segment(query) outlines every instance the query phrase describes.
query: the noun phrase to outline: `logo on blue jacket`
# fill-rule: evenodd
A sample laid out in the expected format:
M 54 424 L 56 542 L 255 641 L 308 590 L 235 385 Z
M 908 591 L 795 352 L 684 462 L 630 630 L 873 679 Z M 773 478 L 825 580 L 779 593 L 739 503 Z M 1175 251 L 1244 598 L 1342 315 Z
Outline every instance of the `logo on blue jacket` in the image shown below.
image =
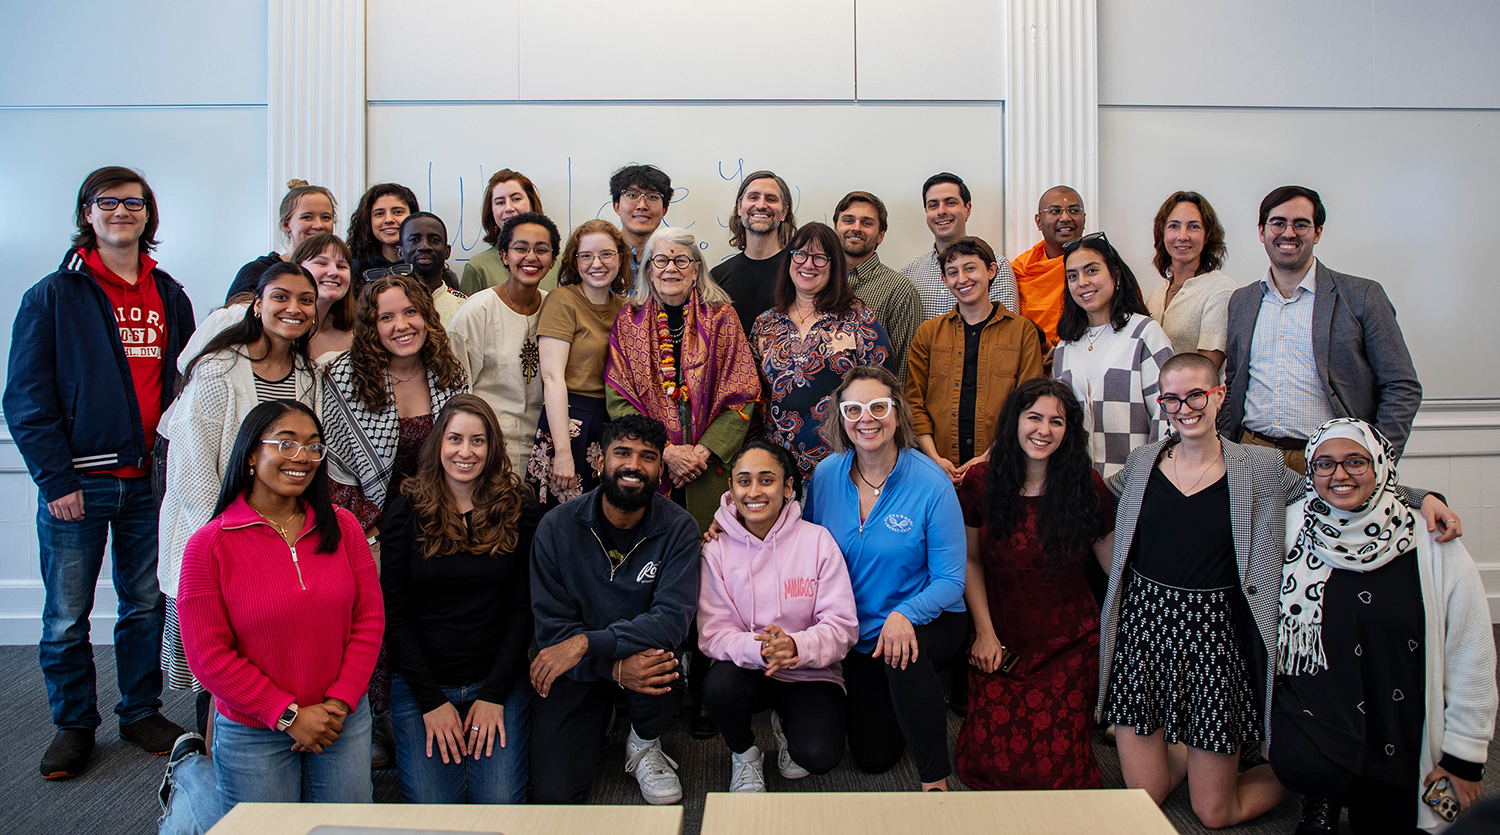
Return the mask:
M 657 562 L 649 562 L 641 569 L 636 578 L 636 582 L 641 583 L 653 582 L 656 578 L 657 574 L 658 566 Z
M 887 516 L 884 521 L 886 526 L 892 531 L 896 533 L 908 533 L 912 531 L 914 527 L 914 521 L 906 516 L 900 514 L 892 513 Z

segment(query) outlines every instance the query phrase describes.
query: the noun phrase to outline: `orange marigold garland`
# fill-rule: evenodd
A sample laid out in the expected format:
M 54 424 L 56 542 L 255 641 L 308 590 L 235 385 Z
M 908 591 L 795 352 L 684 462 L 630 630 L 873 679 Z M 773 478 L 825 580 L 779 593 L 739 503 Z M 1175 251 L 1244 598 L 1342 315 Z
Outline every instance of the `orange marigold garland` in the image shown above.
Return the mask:
M 656 318 L 657 332 L 661 359 L 660 366 L 663 388 L 669 400 L 679 399 L 680 390 L 677 385 L 676 359 L 667 314 L 663 311 L 659 311 Z

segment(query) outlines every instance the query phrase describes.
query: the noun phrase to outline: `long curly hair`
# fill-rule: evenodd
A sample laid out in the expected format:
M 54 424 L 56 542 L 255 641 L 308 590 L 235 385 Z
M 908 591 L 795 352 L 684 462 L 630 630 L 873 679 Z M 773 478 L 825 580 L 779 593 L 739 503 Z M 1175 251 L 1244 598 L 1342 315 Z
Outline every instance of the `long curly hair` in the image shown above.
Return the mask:
M 387 371 L 391 356 L 379 340 L 377 326 L 379 296 L 389 290 L 400 289 L 426 323 L 427 334 L 419 355 L 423 366 L 435 375 L 437 385 L 443 389 L 455 389 L 466 382 L 465 374 L 451 350 L 446 332 L 441 323 L 429 290 L 413 276 L 388 275 L 367 283 L 360 294 L 349 355 L 356 397 L 373 411 L 383 410 L 390 404 L 390 395 Z
M 433 429 L 420 449 L 417 472 L 402 483 L 401 491 L 411 499 L 421 525 L 423 542 L 422 560 L 460 552 L 487 553 L 493 558 L 501 554 L 513 552 L 518 541 L 518 521 L 524 508 L 524 493 L 520 478 L 512 469 L 498 421 L 491 407 L 478 396 L 466 393 L 453 396 L 437 415 Z M 453 494 L 447 485 L 441 459 L 441 452 L 449 424 L 460 413 L 476 416 L 484 424 L 486 457 L 473 493 L 473 511 L 468 523 L 459 511 Z
M 1019 443 L 1018 430 L 1021 415 L 1043 397 L 1053 397 L 1062 405 L 1066 430 L 1060 444 L 1047 461 L 1046 478 L 1039 510 L 1038 527 L 1047 569 L 1060 569 L 1077 562 L 1081 553 L 1108 531 L 1099 518 L 1100 498 L 1093 482 L 1093 465 L 1089 452 L 1082 408 L 1068 384 L 1043 376 L 1024 381 L 1005 400 L 997 422 L 984 490 L 985 512 L 993 544 L 1005 544 L 1020 524 L 1024 514 L 1023 492 L 1027 458 Z M 1001 560 L 1000 548 L 985 549 L 986 560 Z
M 375 203 L 381 196 L 395 196 L 407 205 L 410 214 L 420 210 L 418 199 L 412 190 L 398 183 L 380 183 L 368 189 L 360 199 L 349 220 L 348 241 L 355 264 L 363 265 L 382 252 L 382 244 L 374 237 L 371 215 Z M 361 279 L 357 274 L 352 277 L 357 282 Z

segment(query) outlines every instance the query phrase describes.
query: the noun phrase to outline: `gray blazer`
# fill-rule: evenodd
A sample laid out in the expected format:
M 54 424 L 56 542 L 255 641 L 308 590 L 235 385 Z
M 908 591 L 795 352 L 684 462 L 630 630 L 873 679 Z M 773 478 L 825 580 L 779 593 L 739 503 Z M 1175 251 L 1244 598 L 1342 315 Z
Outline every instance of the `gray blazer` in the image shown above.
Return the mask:
M 1270 740 L 1271 699 L 1275 669 L 1282 565 L 1286 556 L 1286 507 L 1306 496 L 1305 478 L 1284 466 L 1280 452 L 1273 448 L 1238 444 L 1226 440 L 1222 443 L 1230 497 L 1231 527 L 1241 587 L 1260 637 L 1259 646 L 1245 647 L 1248 674 L 1256 695 L 1263 700 L 1264 739 Z M 1107 595 L 1101 612 L 1100 679 L 1095 721 L 1103 721 L 1116 645 L 1123 590 L 1123 579 L 1147 483 L 1163 449 L 1174 440 L 1170 438 L 1133 449 L 1123 469 L 1107 481 L 1119 498 L 1112 565 Z M 1426 492 L 1399 488 L 1403 501 L 1418 508 Z M 1263 674 L 1258 682 L 1255 674 L 1258 666 Z
M 1314 362 L 1335 416 L 1359 418 L 1373 424 L 1391 442 L 1394 454 L 1399 460 L 1421 400 L 1422 390 L 1392 305 L 1378 282 L 1332 271 L 1320 261 L 1316 265 L 1312 338 Z M 1236 290 L 1229 301 L 1225 375 L 1228 396 L 1220 415 L 1219 427 L 1223 435 L 1237 442 L 1242 435 L 1251 345 L 1263 295 L 1263 285 L 1259 281 Z

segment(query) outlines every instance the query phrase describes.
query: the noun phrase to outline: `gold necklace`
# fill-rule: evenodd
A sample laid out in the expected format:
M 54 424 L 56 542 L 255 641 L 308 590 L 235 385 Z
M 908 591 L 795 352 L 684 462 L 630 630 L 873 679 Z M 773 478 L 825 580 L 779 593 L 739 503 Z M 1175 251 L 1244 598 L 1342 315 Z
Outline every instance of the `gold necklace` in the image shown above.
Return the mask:
M 284 525 L 290 524 L 293 519 L 302 514 L 299 506 L 283 523 L 280 523 L 262 513 L 258 510 L 256 511 L 259 516 L 277 529 L 284 540 L 290 540 L 290 532 Z
M 1210 471 L 1214 469 L 1214 461 L 1210 461 L 1210 463 L 1203 469 L 1195 482 L 1186 491 L 1181 491 L 1184 496 L 1188 496 L 1193 495 L 1201 482 Z M 1174 476 L 1180 481 L 1179 464 L 1179 459 L 1174 457 L 1169 450 L 1168 457 L 1172 459 L 1174 472 Z M 1222 445 L 1220 448 L 1220 455 L 1222 458 Z
M 515 313 L 525 316 L 530 316 L 535 314 L 541 303 L 541 299 L 539 293 L 537 299 L 530 305 L 528 310 L 522 311 L 514 301 L 506 289 L 507 282 L 500 285 L 499 289 L 502 297 Z
M 1109 322 L 1104 325 L 1100 325 L 1097 334 L 1092 327 L 1088 329 L 1088 336 L 1089 342 L 1088 347 L 1088 351 L 1093 351 L 1096 341 L 1104 335 L 1105 329 L 1109 327 Z

